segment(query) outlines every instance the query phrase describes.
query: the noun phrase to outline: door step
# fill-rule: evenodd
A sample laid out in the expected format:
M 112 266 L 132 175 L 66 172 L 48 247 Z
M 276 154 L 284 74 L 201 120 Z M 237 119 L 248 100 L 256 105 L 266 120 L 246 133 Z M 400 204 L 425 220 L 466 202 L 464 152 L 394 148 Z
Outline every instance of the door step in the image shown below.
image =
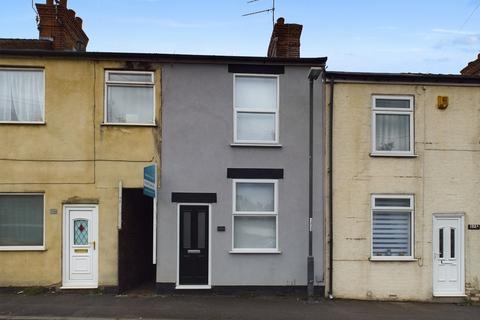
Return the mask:
M 440 303 L 457 304 L 462 304 L 468 302 L 468 300 L 467 296 L 461 296 L 459 297 L 433 297 L 432 302 Z

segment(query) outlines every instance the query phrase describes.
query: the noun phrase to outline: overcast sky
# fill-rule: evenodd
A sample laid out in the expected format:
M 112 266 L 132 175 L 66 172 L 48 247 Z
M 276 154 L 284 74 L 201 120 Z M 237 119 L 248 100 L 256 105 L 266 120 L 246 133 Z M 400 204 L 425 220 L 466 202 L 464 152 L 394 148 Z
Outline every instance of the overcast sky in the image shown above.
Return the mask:
M 313 57 L 328 56 L 328 70 L 386 72 L 458 73 L 467 63 L 475 58 L 480 48 L 480 0 L 276 0 L 276 17 L 283 16 L 287 22 L 303 24 L 301 57 Z M 84 21 L 84 28 L 90 40 L 87 50 L 92 51 L 149 52 L 201 54 L 265 56 L 272 28 L 271 15 L 266 13 L 242 18 L 242 14 L 271 7 L 271 0 L 261 0 L 248 4 L 246 0 L 68 0 L 69 5 Z M 35 14 L 31 6 L 31 0 L 2 1 L 2 9 L 0 13 L 0 38 L 38 38 L 38 33 L 35 24 Z

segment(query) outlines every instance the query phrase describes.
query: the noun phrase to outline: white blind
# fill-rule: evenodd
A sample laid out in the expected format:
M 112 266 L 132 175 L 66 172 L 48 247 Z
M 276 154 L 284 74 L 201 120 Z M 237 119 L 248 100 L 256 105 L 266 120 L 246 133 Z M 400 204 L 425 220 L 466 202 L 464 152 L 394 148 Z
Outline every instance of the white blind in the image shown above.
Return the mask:
M 411 212 L 402 212 L 374 210 L 373 213 L 373 256 L 411 256 Z

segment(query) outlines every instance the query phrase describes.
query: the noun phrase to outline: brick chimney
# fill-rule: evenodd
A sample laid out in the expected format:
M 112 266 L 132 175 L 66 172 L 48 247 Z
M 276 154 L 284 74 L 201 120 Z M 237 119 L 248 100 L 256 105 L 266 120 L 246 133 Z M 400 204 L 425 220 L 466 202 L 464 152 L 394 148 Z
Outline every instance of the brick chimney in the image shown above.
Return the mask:
M 469 64 L 460 71 L 460 72 L 462 75 L 469 76 L 480 76 L 480 54 L 478 54 L 477 59 L 468 63 Z
M 300 58 L 300 39 L 303 26 L 299 24 L 285 24 L 285 19 L 282 17 L 277 20 L 274 26 L 271 37 L 270 42 L 268 49 L 268 57 L 291 58 Z
M 39 23 L 38 27 L 40 40 L 48 40 L 52 41 L 52 46 L 53 50 L 75 51 L 85 51 L 89 40 L 82 28 L 82 20 L 80 17 L 76 17 L 75 11 L 67 8 L 67 0 L 47 0 L 45 4 L 36 4 L 39 16 Z

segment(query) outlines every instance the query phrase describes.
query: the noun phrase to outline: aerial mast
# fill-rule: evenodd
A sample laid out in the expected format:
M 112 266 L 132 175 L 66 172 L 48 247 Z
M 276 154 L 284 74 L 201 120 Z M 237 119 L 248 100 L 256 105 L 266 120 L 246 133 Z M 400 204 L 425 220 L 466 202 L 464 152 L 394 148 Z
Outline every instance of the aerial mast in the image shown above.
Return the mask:
M 267 12 L 271 12 L 272 16 L 272 25 L 276 24 L 275 23 L 275 0 L 272 0 L 272 5 L 271 7 L 266 9 L 248 13 L 241 15 L 243 16 L 247 16 L 254 15 Z M 246 2 L 249 3 L 251 3 L 261 1 L 259 0 L 250 0 Z

